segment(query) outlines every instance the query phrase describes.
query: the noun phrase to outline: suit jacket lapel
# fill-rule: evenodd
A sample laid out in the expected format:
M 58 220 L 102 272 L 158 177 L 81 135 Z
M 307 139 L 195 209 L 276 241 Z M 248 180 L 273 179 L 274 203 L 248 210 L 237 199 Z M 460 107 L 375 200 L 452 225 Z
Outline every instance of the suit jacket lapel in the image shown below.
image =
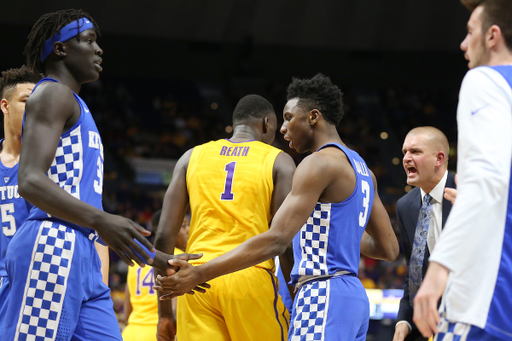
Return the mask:
M 442 228 L 444 228 L 446 221 L 452 207 L 452 206 L 451 202 L 443 198 L 442 209 Z M 452 188 L 456 188 L 454 177 L 454 175 L 450 172 L 448 172 L 448 175 L 445 187 Z

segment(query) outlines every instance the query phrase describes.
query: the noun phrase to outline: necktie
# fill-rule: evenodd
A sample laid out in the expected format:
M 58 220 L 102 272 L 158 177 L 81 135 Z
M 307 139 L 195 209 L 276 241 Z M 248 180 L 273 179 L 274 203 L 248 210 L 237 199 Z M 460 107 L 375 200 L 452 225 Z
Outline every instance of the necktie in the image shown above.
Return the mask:
M 414 298 L 420 287 L 422 280 L 422 271 L 425 254 L 426 243 L 431 213 L 431 201 L 432 197 L 427 193 L 424 197 L 423 203 L 420 209 L 415 235 L 413 247 L 409 267 L 409 284 L 410 304 L 413 305 Z

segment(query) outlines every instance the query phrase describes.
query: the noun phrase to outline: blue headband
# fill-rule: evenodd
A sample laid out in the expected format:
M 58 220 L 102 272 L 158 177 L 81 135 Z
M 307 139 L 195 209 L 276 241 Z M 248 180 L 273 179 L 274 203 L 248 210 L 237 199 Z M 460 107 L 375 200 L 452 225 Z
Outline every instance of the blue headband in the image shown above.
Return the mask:
M 93 29 L 94 27 L 91 21 L 87 18 L 84 17 L 72 22 L 61 29 L 46 41 L 41 57 L 41 60 L 43 63 L 53 50 L 53 44 L 58 41 L 64 42 L 78 35 L 82 32 L 88 29 Z

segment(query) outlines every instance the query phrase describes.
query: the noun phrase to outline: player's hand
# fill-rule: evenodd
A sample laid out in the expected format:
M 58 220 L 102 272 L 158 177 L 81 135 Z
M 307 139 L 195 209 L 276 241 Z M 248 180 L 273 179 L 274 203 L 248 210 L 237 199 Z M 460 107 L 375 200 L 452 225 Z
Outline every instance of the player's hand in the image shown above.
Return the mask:
M 174 275 L 165 277 L 157 276 L 155 283 L 154 289 L 164 294 L 160 298 L 160 300 L 168 300 L 186 293 L 190 294 L 194 294 L 195 292 L 204 293 L 211 287 L 209 284 L 203 282 L 200 277 L 198 269 L 199 268 L 190 264 L 186 261 L 178 258 L 169 261 L 170 266 L 177 266 L 178 270 Z
M 158 321 L 157 328 L 157 341 L 171 341 L 175 340 L 176 330 L 176 322 L 174 318 L 170 318 L 160 317 Z
M 142 267 L 146 266 L 144 260 L 149 264 L 152 264 L 152 259 L 134 239 L 136 239 L 151 252 L 155 252 L 154 248 L 144 236 L 149 236 L 150 232 L 146 230 L 131 220 L 120 216 L 109 214 L 105 212 L 102 220 L 98 225 L 94 227 L 104 242 L 117 253 L 122 260 L 129 265 L 132 266 L 134 261 Z M 142 257 L 143 258 L 138 257 L 135 252 Z
M 393 341 L 404 341 L 405 338 L 409 333 L 410 332 L 409 327 L 406 323 L 400 323 L 395 327 L 395 331 L 393 339 Z
M 175 274 L 179 270 L 178 266 L 173 266 L 169 264 L 169 260 L 177 258 L 187 261 L 191 260 L 200 259 L 204 254 L 191 254 L 185 253 L 177 255 L 170 255 L 157 250 L 156 255 L 151 266 L 155 268 L 158 274 L 168 276 Z
M 447 282 L 449 271 L 447 268 L 435 262 L 431 262 L 428 269 L 424 280 L 414 300 L 414 315 L 413 320 L 424 338 L 429 338 L 433 335 L 438 333 L 438 324 L 440 323 L 440 319 L 437 306 L 439 299 L 443 293 Z
M 167 260 L 167 264 L 166 275 L 169 276 L 173 275 L 179 270 L 179 266 L 178 265 L 174 265 L 169 261 L 172 259 L 178 259 L 186 261 L 200 259 L 203 255 L 202 253 L 198 254 L 193 254 L 184 253 L 176 255 L 175 255 Z

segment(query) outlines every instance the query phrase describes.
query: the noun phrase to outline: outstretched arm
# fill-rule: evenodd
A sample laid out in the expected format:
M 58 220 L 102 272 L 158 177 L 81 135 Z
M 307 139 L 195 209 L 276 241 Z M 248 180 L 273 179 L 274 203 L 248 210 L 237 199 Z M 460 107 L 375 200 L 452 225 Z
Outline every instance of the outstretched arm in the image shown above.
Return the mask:
M 283 202 L 290 192 L 292 188 L 293 176 L 296 169 L 295 163 L 289 154 L 281 152 L 276 159 L 274 165 L 274 187 L 271 211 L 273 217 L 281 206 Z M 287 284 L 290 282 L 290 274 L 294 264 L 292 243 L 290 243 L 285 252 L 279 255 L 279 261 L 282 273 L 286 283 L 281 284 L 287 286 L 292 298 L 294 297 L 294 291 L 292 287 Z
M 176 238 L 181 228 L 184 217 L 188 208 L 189 201 L 186 180 L 186 174 L 189 162 L 193 149 L 189 149 L 178 161 L 175 167 L 172 180 L 165 194 L 163 205 L 155 242 L 155 246 L 159 251 L 155 260 L 158 264 L 155 268 L 155 273 L 162 276 L 172 274 L 174 271 L 170 270 L 172 273 L 166 272 L 167 260 L 161 255 L 173 255 L 174 251 Z M 171 302 L 159 301 L 159 309 L 158 307 L 159 320 L 157 330 L 157 337 L 159 341 L 164 340 L 173 340 L 176 329 L 176 323 Z M 178 255 L 187 261 L 190 257 L 186 254 Z M 204 289 L 195 287 L 191 289 L 204 293 Z M 203 283 L 202 287 L 210 287 Z M 159 297 L 162 294 L 158 293 Z
M 266 232 L 251 238 L 233 250 L 202 265 L 193 267 L 186 262 L 179 260 L 172 260 L 171 263 L 180 267 L 180 271 L 176 275 L 157 279 L 160 284 L 155 287 L 159 290 L 173 293 L 169 297 L 181 295 L 190 291 L 196 285 L 220 276 L 253 266 L 283 253 L 291 242 L 293 238 L 307 220 L 314 208 L 320 196 L 324 190 L 332 181 L 330 176 L 325 171 L 324 163 L 318 159 L 322 157 L 314 153 L 304 160 L 297 169 L 293 181 L 292 191 L 286 198 L 274 218 L 270 229 Z
M 46 175 L 55 156 L 61 134 L 71 128 L 78 120 L 80 116 L 80 108 L 71 91 L 67 86 L 57 83 L 44 83 L 31 95 L 26 105 L 26 116 L 19 170 L 19 192 L 28 201 L 45 212 L 60 219 L 82 226 L 94 229 L 98 232 L 100 236 L 127 264 L 132 265 L 131 258 L 143 267 L 143 259 L 150 263 L 152 260 L 134 240 L 135 238 L 149 249 L 153 249 L 151 245 L 141 234 L 150 234 L 130 220 L 122 217 L 109 214 L 75 198 L 61 188 Z M 142 259 L 136 256 L 133 250 L 143 257 Z
M 372 179 L 374 184 L 374 199 L 371 214 L 364 234 L 361 241 L 361 253 L 366 256 L 371 258 L 384 260 L 391 262 L 395 260 L 398 255 L 399 251 L 398 241 L 391 225 L 389 217 L 379 197 L 377 189 L 377 183 L 373 172 L 371 172 Z

